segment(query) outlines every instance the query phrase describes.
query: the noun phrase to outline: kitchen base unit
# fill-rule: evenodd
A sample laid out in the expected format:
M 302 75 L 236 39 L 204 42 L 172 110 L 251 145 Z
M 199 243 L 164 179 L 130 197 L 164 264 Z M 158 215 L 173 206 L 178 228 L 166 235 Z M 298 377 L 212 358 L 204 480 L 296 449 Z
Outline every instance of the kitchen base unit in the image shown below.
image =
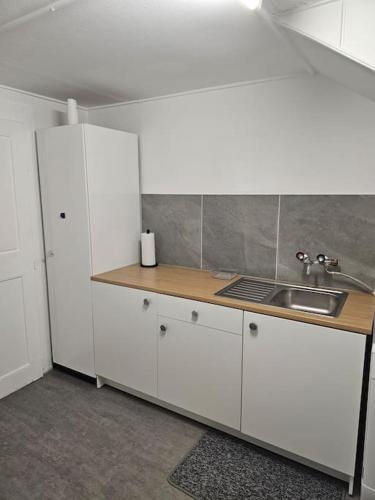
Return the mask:
M 366 339 L 366 335 L 260 314 L 179 297 L 106 283 L 93 281 L 95 358 L 98 387 L 107 384 L 137 396 L 336 477 L 349 482 L 351 492 L 355 468 Z
M 244 317 L 242 409 L 242 432 L 264 442 L 268 443 L 315 462 L 340 473 L 352 482 L 355 473 L 355 469 L 366 338 L 362 335 L 274 317 L 245 312 Z
M 95 364 L 97 375 L 159 399 L 190 412 L 209 418 L 230 427 L 240 430 L 242 339 L 242 311 L 229 309 L 179 298 L 169 297 L 133 289 L 101 283 L 93 283 Z M 218 322 L 222 323 L 224 330 L 218 328 Z M 156 315 L 156 311 L 170 315 Z

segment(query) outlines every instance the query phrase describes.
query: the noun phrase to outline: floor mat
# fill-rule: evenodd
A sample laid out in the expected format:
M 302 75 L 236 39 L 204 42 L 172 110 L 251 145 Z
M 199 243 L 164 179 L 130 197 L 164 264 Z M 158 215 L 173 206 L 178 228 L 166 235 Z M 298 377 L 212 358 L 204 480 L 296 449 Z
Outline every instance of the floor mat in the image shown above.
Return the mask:
M 240 440 L 216 431 L 208 431 L 191 451 L 185 457 L 169 476 L 169 483 L 198 500 L 343 500 L 348 486 L 343 482 L 307 467 Z

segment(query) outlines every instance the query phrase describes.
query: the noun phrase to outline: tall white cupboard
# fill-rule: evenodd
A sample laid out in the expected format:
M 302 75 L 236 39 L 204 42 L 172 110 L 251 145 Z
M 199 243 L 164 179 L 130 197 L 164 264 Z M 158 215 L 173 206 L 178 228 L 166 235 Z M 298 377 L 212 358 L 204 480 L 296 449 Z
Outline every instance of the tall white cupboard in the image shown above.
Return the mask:
M 90 279 L 91 275 L 139 262 L 140 210 L 138 155 L 138 140 L 137 135 L 87 124 L 78 124 L 45 129 L 37 131 L 37 141 L 45 241 L 53 358 L 54 362 L 87 375 L 94 376 L 93 318 Z

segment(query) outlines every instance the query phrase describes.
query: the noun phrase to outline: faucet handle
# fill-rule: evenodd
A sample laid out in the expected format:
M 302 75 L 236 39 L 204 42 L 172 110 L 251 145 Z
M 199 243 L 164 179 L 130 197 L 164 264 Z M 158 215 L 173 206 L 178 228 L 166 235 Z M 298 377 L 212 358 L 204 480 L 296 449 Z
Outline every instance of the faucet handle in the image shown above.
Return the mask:
M 318 254 L 316 258 L 319 264 L 324 264 L 328 258 L 326 255 L 322 254 Z
M 327 267 L 332 266 L 336 267 L 337 265 L 338 267 L 338 259 L 336 258 L 330 258 L 323 254 L 319 254 L 318 253 L 317 258 L 318 263 Z
M 307 254 L 306 253 L 302 251 L 298 251 L 296 254 L 296 258 L 301 262 L 304 262 L 307 256 Z

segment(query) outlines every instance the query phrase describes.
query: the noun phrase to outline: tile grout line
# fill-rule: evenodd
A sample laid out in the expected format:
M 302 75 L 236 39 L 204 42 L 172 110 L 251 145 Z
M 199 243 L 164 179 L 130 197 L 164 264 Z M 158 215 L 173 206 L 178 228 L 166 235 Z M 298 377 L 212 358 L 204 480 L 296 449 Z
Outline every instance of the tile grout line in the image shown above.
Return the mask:
M 201 194 L 201 246 L 200 250 L 201 262 L 200 266 L 202 270 L 203 268 L 203 194 Z
M 278 207 L 277 226 L 276 245 L 276 253 L 275 272 L 275 280 L 277 280 L 278 276 L 278 264 L 279 244 L 279 239 L 280 219 L 280 214 L 281 200 L 281 196 L 279 193 L 278 198 Z

